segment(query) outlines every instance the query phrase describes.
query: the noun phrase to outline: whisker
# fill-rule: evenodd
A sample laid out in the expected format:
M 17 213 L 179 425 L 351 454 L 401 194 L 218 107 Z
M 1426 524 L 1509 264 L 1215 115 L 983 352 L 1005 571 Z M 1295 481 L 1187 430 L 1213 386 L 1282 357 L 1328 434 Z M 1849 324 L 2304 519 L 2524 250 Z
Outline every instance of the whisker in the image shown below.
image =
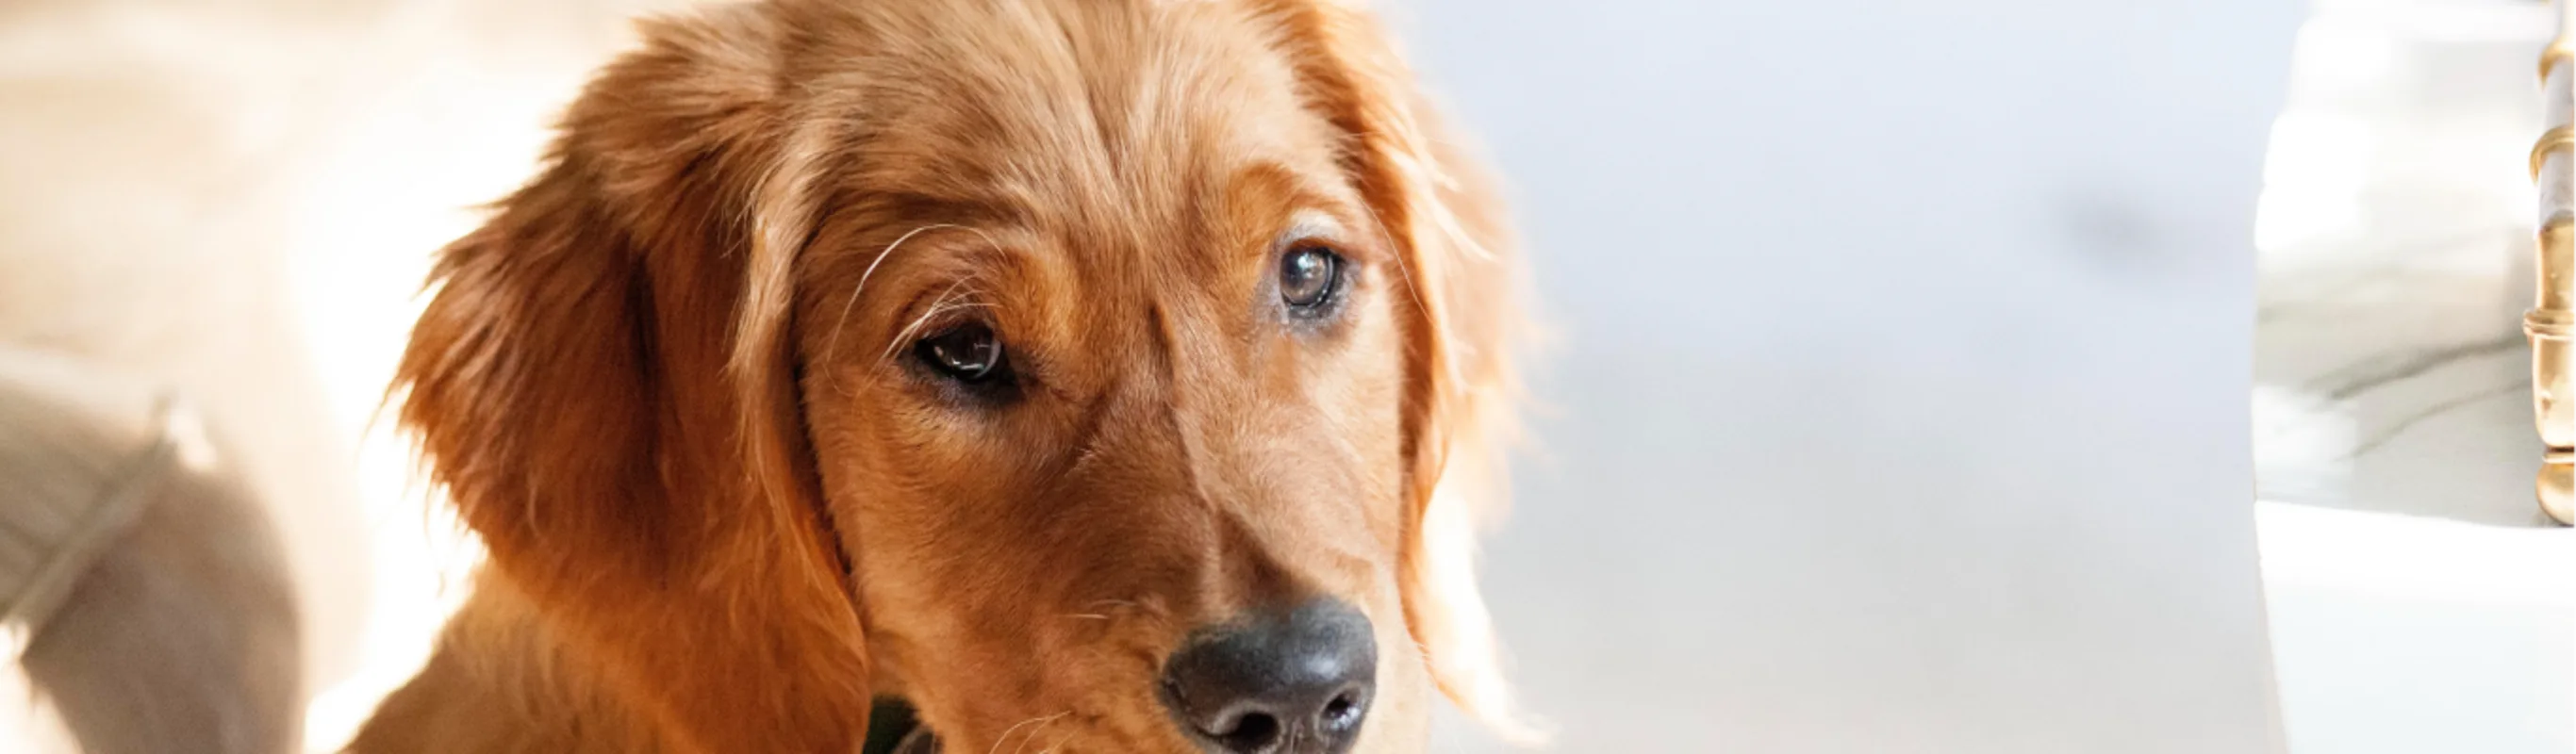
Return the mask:
M 988 750 L 987 754 L 993 754 L 1000 751 L 1001 744 L 1007 741 L 1014 732 L 1018 731 L 1021 727 L 1036 723 L 1040 724 L 1040 728 L 1031 731 L 1032 739 L 1038 730 L 1042 730 L 1045 724 L 1072 714 L 1070 710 L 1051 715 L 1035 717 L 1016 723 L 1003 731 Z M 1025 738 L 1022 745 L 1025 746 Z
M 973 231 L 974 229 L 952 224 L 939 223 L 920 226 L 903 234 L 880 251 L 867 267 L 845 301 L 844 306 L 836 320 L 831 337 L 827 341 L 827 353 L 837 353 L 841 335 L 846 326 L 847 318 L 872 275 L 892 252 L 919 234 L 936 229 L 960 229 Z
M 936 306 L 908 325 L 893 338 L 880 356 L 880 360 L 891 359 L 897 351 L 926 325 L 942 314 L 954 311 L 981 308 L 991 308 L 990 304 L 974 302 Z
M 880 361 L 891 359 L 895 351 L 913 335 L 926 322 L 944 312 L 954 310 L 950 303 L 956 300 L 958 290 L 972 281 L 971 277 L 953 282 L 937 296 L 929 310 L 898 333 L 887 345 L 880 357 Z
M 1046 748 L 1041 750 L 1038 754 L 1050 754 L 1073 737 L 1073 732 L 1068 733 L 1055 739 Z
M 1013 748 L 1013 754 L 1019 754 L 1028 745 L 1034 742 L 1040 733 L 1055 722 L 1070 714 L 1070 710 L 1051 717 L 1045 722 L 1033 728 L 1024 736 L 1021 744 Z

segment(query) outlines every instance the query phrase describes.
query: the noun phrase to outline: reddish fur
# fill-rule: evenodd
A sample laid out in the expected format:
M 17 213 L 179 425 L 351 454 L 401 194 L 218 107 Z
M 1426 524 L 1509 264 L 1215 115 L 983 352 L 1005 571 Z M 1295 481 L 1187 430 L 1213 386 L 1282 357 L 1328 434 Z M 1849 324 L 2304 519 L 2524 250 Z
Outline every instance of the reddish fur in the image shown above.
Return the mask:
M 1492 492 L 1493 440 L 1506 429 L 1516 278 L 1495 202 L 1444 143 L 1379 32 L 1357 10 L 1300 0 L 1229 3 L 828 3 L 781 0 L 648 25 L 646 47 L 610 66 L 572 107 L 549 166 L 484 227 L 447 248 L 400 374 L 403 420 L 493 562 L 428 669 L 382 708 L 352 750 L 854 751 L 873 694 L 907 695 L 953 749 L 1186 750 L 1151 694 L 1155 664 L 1188 628 L 1312 594 L 1344 598 L 1374 617 L 1383 646 L 1425 645 L 1430 657 L 1387 652 L 1363 750 L 1420 749 L 1428 680 L 1498 721 L 1508 714 L 1473 586 L 1432 580 L 1467 555 L 1427 529 L 1467 520 L 1423 509 L 1460 492 Z M 903 333 L 943 291 L 963 290 L 1042 379 L 1022 405 L 990 417 L 934 401 L 901 365 Z M 1328 217 L 1368 276 L 1343 323 L 1323 335 L 1290 335 L 1256 313 L 1268 242 L 1296 217 Z

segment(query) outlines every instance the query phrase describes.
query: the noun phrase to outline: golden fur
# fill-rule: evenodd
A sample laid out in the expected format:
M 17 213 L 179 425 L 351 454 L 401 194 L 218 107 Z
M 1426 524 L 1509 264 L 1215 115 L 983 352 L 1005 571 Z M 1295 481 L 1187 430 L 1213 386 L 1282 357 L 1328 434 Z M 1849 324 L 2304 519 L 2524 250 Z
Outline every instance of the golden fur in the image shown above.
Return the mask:
M 1497 443 L 1508 429 L 1518 272 L 1497 202 L 1424 105 L 1383 33 L 1363 11 L 1320 0 L 939 2 L 774 0 L 648 24 L 645 47 L 608 66 L 570 109 L 549 164 L 484 226 L 446 249 L 396 385 L 434 476 L 489 547 L 492 561 L 426 671 L 384 703 L 352 751 L 856 751 L 877 696 L 906 697 L 951 751 L 1190 752 L 1153 695 L 1159 661 L 1190 630 L 1265 604 L 1329 594 L 1369 615 L 1385 653 L 1360 751 L 1420 751 L 1433 688 L 1508 729 L 1514 720 L 1468 563 L 1474 509 L 1501 492 Z M 1026 386 L 1004 407 L 956 400 L 909 360 L 910 339 L 968 320 L 999 332 Z M 1346 310 L 1327 324 L 1297 331 L 1264 306 L 1279 247 L 1294 232 L 1330 243 L 1358 268 Z

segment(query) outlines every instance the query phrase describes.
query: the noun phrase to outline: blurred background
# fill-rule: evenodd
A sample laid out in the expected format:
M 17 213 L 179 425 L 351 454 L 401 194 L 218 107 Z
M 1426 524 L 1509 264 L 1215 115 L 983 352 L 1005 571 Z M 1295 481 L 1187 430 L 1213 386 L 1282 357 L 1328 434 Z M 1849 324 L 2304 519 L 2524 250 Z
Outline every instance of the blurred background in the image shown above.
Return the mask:
M 1486 582 L 1533 707 L 1559 718 L 1567 751 L 1928 752 L 2223 752 L 2271 750 L 2275 729 L 2256 569 L 2246 417 L 2253 216 L 2268 128 L 2281 107 L 2302 6 L 2290 1 L 2174 0 L 2152 3 L 1826 2 L 1419 2 L 1396 10 L 1434 87 L 1482 134 L 1514 187 L 1548 312 L 1564 329 L 1561 347 L 1541 363 L 1539 450 L 1522 468 L 1515 517 L 1492 538 Z
M 2399 211 L 2486 224 L 2490 275 L 2506 275 L 2529 184 L 2511 182 L 2537 125 L 2529 72 L 2552 16 L 2518 0 L 2178 0 L 2110 5 L 2023 0 L 1812 0 L 1808 2 L 1404 0 L 1384 3 L 1423 74 L 1509 179 L 1556 344 L 1536 364 L 1538 442 L 1519 467 L 1514 515 L 1490 537 L 1484 581 L 1529 704 L 1559 729 L 1556 751 L 1981 752 L 2576 751 L 2576 598 L 2535 574 L 2576 572 L 2565 537 L 2502 513 L 2485 519 L 2355 500 L 2352 466 L 2307 439 L 2349 424 L 2349 406 L 2289 388 L 2249 397 L 2249 377 L 2298 371 L 2256 351 L 2258 202 L 2264 286 L 2315 280 L 2281 260 L 2339 258 Z M 531 172 L 550 120 L 587 73 L 629 40 L 623 17 L 688 5 L 676 0 L 14 0 L 0 14 L 0 340 L 70 351 L 184 385 L 250 441 L 248 463 L 296 532 L 313 636 L 308 747 L 328 751 L 421 662 L 477 553 L 411 477 L 409 450 L 375 414 L 432 252 Z M 2528 512 L 2527 467 L 2447 497 Z M 1507 751 L 1450 717 L 1435 751 Z M 2527 412 L 2513 423 L 2491 457 L 2534 458 Z M 2266 353 L 2324 338 L 2267 329 Z M 2255 505 L 2257 438 L 2265 438 L 2265 504 Z
M 2288 102 L 2273 132 L 2260 208 L 2254 408 L 2261 544 L 2281 693 L 2294 751 L 2371 752 L 2576 752 L 2576 582 L 2576 538 L 2542 518 L 2531 489 L 2542 451 L 2533 428 L 2530 352 L 2519 324 L 2533 293 L 2535 200 L 2529 153 L 2542 125 L 2535 61 L 2559 18 L 2541 2 L 2319 0 L 2300 32 Z

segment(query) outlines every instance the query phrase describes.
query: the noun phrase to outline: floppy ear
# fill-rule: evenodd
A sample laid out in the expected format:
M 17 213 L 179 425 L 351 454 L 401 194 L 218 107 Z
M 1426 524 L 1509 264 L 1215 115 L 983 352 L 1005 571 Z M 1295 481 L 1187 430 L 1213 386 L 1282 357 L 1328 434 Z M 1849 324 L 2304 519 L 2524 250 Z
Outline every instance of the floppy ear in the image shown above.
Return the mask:
M 591 666 L 682 745 L 705 751 L 854 751 L 867 726 L 869 672 L 844 560 L 817 491 L 788 363 L 791 264 L 813 215 L 804 189 L 819 138 L 790 132 L 776 99 L 783 32 L 761 9 L 734 6 L 703 17 L 645 24 L 646 46 L 607 67 L 570 109 L 546 167 L 484 226 L 444 250 L 432 278 L 436 287 L 398 371 L 402 421 L 415 433 L 433 476 L 488 546 L 496 573 L 529 596 L 568 651 Z
M 1474 577 L 1474 541 L 1483 520 L 1500 511 L 1507 489 L 1503 455 L 1516 430 L 1514 407 L 1520 395 L 1513 365 L 1514 349 L 1530 330 L 1519 306 L 1524 280 L 1500 201 L 1482 169 L 1441 126 L 1383 29 L 1362 9 L 1334 0 L 1275 0 L 1276 9 L 1310 101 L 1347 135 L 1343 163 L 1403 259 L 1409 293 L 1402 304 L 1408 348 L 1405 425 L 1410 467 L 1406 546 L 1399 572 L 1409 627 L 1428 654 L 1434 675 L 1446 696 L 1499 732 L 1528 743 L 1543 738 L 1517 710 L 1502 672 L 1499 646 Z

